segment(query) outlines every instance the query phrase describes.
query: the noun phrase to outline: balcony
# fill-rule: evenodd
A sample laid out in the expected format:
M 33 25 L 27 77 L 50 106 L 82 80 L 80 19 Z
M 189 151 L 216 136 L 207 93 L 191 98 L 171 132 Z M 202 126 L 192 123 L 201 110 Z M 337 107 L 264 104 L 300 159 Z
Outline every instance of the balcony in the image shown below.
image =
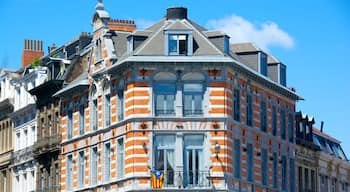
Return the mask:
M 184 110 L 184 116 L 198 116 L 203 115 L 203 111 L 204 110 L 200 109 L 191 110 L 193 109 L 189 110 Z
M 23 149 L 13 152 L 12 159 L 13 164 L 17 164 L 28 160 L 28 159 L 32 159 L 34 154 L 33 151 L 33 146 L 29 146 L 31 147 L 27 147 Z
M 151 184 L 153 189 L 169 190 L 171 191 L 175 189 L 178 190 L 182 190 L 180 189 L 187 190 L 199 191 L 202 190 L 208 190 L 212 189 L 212 184 L 210 179 L 210 175 L 209 171 L 168 171 L 164 173 L 163 187 L 158 187 L 153 183 L 152 185 L 152 182 L 156 182 L 151 177 Z
M 34 151 L 36 154 L 41 154 L 47 151 L 51 151 L 58 150 L 59 148 L 60 139 L 60 135 L 54 135 L 52 136 L 41 138 L 39 138 L 37 142 L 33 145 Z
M 60 186 L 58 185 L 54 185 L 52 186 L 50 188 L 50 186 L 42 188 L 43 189 L 37 189 L 33 191 L 30 192 L 59 192 L 60 190 Z
M 174 109 L 167 110 L 163 109 L 157 109 L 156 112 L 156 116 L 171 116 L 175 115 L 175 113 Z

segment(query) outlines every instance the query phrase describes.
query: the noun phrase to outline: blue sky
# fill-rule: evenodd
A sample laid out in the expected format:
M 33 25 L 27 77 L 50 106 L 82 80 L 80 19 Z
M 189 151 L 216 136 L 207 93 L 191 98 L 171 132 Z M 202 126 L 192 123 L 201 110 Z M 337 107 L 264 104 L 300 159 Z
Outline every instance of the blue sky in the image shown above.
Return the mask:
M 342 141 L 342 145 L 349 159 L 350 157 L 350 83 L 349 76 L 350 62 L 349 58 L 350 52 L 350 3 L 346 0 L 319 0 L 304 1 L 300 0 L 290 1 L 268 0 L 261 1 L 243 0 L 218 0 L 214 1 L 206 0 L 197 1 L 191 0 L 168 0 L 126 1 L 104 0 L 105 7 L 112 18 L 121 19 L 133 19 L 141 28 L 164 17 L 166 8 L 172 6 L 186 6 L 189 10 L 189 18 L 208 28 L 219 28 L 230 34 L 232 42 L 247 41 L 253 41 L 287 65 L 287 86 L 295 87 L 297 91 L 305 100 L 297 102 L 297 108 L 316 118 L 316 127 L 320 127 L 320 121 L 325 121 L 324 131 Z M 0 5 L 0 67 L 15 68 L 20 67 L 24 39 L 44 40 L 44 50 L 53 43 L 60 45 L 78 36 L 82 31 L 92 32 L 91 19 L 97 0 L 62 0 L 58 1 L 40 0 L 13 0 L 9 1 L 1 0 Z

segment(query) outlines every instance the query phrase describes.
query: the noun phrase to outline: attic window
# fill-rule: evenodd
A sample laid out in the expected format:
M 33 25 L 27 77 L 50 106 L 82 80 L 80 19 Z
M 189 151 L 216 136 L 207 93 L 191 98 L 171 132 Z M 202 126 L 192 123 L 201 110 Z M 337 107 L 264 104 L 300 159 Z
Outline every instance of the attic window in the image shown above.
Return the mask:
M 166 31 L 165 34 L 165 41 L 166 39 L 165 46 L 165 51 L 166 55 L 182 55 L 180 56 L 188 55 L 192 55 L 193 50 L 192 49 L 193 46 L 192 45 L 193 40 L 192 39 L 192 31 Z
M 169 54 L 172 55 L 186 55 L 187 53 L 187 35 L 179 35 L 175 34 L 177 35 L 169 35 Z

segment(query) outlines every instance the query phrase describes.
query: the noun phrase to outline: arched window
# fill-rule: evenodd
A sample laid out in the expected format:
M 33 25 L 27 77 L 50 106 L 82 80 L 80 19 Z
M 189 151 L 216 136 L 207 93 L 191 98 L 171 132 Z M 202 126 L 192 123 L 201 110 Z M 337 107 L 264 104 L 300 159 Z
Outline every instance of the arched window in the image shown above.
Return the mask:
M 202 115 L 203 113 L 203 100 L 205 77 L 204 75 L 198 72 L 191 72 L 184 75 L 183 75 L 181 79 L 183 82 L 183 114 L 186 116 L 198 115 Z
M 158 72 L 154 77 L 155 84 L 154 88 L 155 98 L 155 115 L 159 116 L 170 115 L 175 115 L 175 105 L 176 85 L 175 83 L 176 79 L 176 75 L 172 73 L 168 72 Z
M 110 126 L 111 122 L 110 117 L 111 117 L 110 98 L 111 98 L 110 93 L 110 82 L 106 80 L 103 85 L 103 110 L 104 126 L 105 128 L 109 126 Z
M 102 49 L 101 40 L 99 39 L 96 40 L 95 54 L 96 62 L 97 62 L 102 59 Z
M 98 128 L 98 111 L 97 94 L 97 90 L 95 85 L 92 85 L 90 89 L 90 108 L 91 112 L 90 117 L 90 126 L 92 129 L 93 130 L 97 130 Z

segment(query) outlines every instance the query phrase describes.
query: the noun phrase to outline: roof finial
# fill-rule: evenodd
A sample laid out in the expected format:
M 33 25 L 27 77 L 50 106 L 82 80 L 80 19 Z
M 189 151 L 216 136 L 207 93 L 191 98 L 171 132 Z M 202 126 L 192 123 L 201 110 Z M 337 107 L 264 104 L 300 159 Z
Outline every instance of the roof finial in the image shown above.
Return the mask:
M 102 1 L 103 0 L 98 0 L 98 2 L 95 8 L 97 9 L 95 10 L 104 10 L 104 5 Z

